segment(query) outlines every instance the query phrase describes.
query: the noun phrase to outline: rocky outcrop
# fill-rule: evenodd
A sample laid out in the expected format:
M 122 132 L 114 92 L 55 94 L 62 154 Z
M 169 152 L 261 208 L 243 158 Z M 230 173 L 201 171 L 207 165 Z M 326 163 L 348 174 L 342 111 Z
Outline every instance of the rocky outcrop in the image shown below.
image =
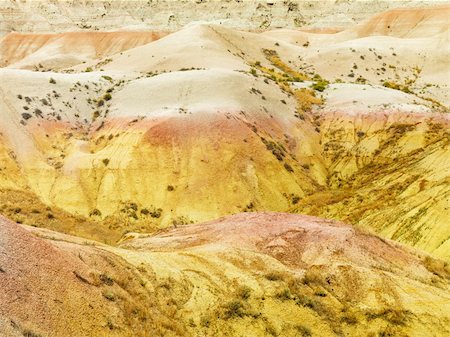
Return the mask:
M 2 2 L 0 9 L 1 21 L 0 32 L 5 33 L 12 31 L 41 33 L 48 32 L 64 32 L 77 30 L 100 31 L 115 29 L 154 30 L 177 30 L 193 21 L 204 21 L 220 23 L 233 28 L 251 30 L 282 28 L 296 28 L 309 26 L 322 28 L 326 27 L 343 28 L 367 18 L 375 13 L 387 10 L 394 7 L 416 7 L 429 6 L 429 2 L 413 0 L 399 2 L 379 1 L 364 2 L 356 1 L 336 1 L 332 2 L 302 1 L 237 1 L 233 0 L 223 1 L 206 0 L 198 1 L 191 0 L 175 1 L 94 1 L 63 2 L 55 1 L 48 2 L 21 1 L 8 0 Z M 436 1 L 432 4 L 445 4 L 445 1 Z

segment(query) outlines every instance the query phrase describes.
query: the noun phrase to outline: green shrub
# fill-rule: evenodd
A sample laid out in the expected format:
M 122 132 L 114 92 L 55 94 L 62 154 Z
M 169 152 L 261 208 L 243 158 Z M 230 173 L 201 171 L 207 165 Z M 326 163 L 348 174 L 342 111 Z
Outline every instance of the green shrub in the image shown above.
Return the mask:
M 100 117 L 100 112 L 96 110 L 95 112 L 94 110 L 93 116 L 93 120 L 98 119 L 96 118 Z
M 290 300 L 291 298 L 291 294 L 290 290 L 286 288 L 279 292 L 275 295 L 276 298 L 282 301 Z
M 248 300 L 250 298 L 251 294 L 251 288 L 250 288 L 246 286 L 241 286 L 237 291 L 237 296 L 242 299 L 244 300 Z
M 242 317 L 245 315 L 244 308 L 244 306 L 242 302 L 238 300 L 234 300 L 229 302 L 224 306 L 225 312 L 224 310 L 225 318 L 228 319 L 233 318 Z
M 287 171 L 291 173 L 295 171 L 293 169 L 288 163 L 284 163 L 284 167 Z
M 323 80 L 319 80 L 319 81 L 314 83 L 311 87 L 313 89 L 322 92 L 326 89 L 329 83 L 328 81 Z
M 160 218 L 161 214 L 163 210 L 160 208 L 157 209 L 150 213 L 151 217 L 154 218 Z
M 282 273 L 276 272 L 271 272 L 267 274 L 266 273 L 265 277 L 267 280 L 272 281 L 279 281 L 284 279 L 284 277 Z
M 103 283 L 109 286 L 112 286 L 114 282 L 113 278 L 106 274 L 101 274 L 99 277 L 99 278 L 101 281 Z
M 41 337 L 43 336 L 39 334 L 27 329 L 23 330 L 22 333 L 23 337 Z
M 317 296 L 322 297 L 326 297 L 327 295 L 328 294 L 324 291 L 322 290 L 318 290 L 314 292 L 314 295 Z
M 385 81 L 383 84 L 383 86 L 391 89 L 398 90 L 402 91 L 406 93 L 411 93 L 411 91 L 408 86 L 399 84 L 393 82 Z
M 31 118 L 32 116 L 31 114 L 27 113 L 22 113 L 22 118 L 25 120 L 27 120 Z
M 302 337 L 308 337 L 312 336 L 312 334 L 311 329 L 305 326 L 301 325 L 298 325 L 294 328 L 300 333 Z
M 303 294 L 299 294 L 296 298 L 295 300 L 297 305 L 310 308 L 314 308 L 315 305 L 315 301 L 304 295 Z
M 267 322 L 266 324 L 266 328 L 265 330 L 267 334 L 267 335 L 274 336 L 278 336 L 278 333 L 275 327 L 271 324 Z
M 102 293 L 102 294 L 107 300 L 111 301 L 115 301 L 116 299 L 116 295 L 112 292 L 109 290 L 104 290 Z
M 90 212 L 90 216 L 101 216 L 102 212 L 101 214 L 101 211 L 95 208 L 96 209 L 94 209 Z

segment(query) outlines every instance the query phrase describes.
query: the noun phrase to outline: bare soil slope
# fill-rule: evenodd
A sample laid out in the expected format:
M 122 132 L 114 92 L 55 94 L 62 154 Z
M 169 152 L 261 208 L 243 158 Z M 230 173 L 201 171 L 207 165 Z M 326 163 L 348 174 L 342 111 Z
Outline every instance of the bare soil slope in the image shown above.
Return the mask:
M 337 335 L 358 336 L 362 333 L 420 336 L 447 336 L 450 317 L 449 270 L 444 263 L 394 243 L 354 229 L 342 223 L 308 216 L 277 213 L 244 213 L 201 224 L 172 228 L 152 236 L 129 233 L 119 249 L 43 229 L 26 227 L 29 232 L 6 220 L 2 220 L 2 245 L 0 281 L 3 291 L 0 325 L 5 324 L 10 331 L 28 331 L 45 336 L 141 336 L 230 336 L 289 336 L 308 335 L 333 336 Z
M 139 282 L 139 273 L 118 256 L 85 244 L 74 244 L 63 240 L 59 242 L 50 242 L 36 237 L 18 225 L 1 216 L 0 221 L 0 286 L 2 290 L 0 294 L 0 325 L 3 336 L 138 336 L 148 336 L 154 333 L 162 334 L 165 329 L 154 323 L 161 315 L 153 296 Z
M 42 224 L 42 215 L 58 217 L 44 227 L 115 243 L 127 231 L 151 232 L 161 227 L 203 221 L 243 211 L 290 211 L 341 219 L 448 259 L 450 252 L 449 214 L 448 81 L 448 22 L 443 19 L 449 7 L 403 10 L 409 22 L 402 22 L 403 12 L 390 11 L 335 34 L 286 30 L 258 33 L 245 32 L 211 24 L 194 24 L 150 43 L 138 45 L 155 36 L 143 33 L 73 33 L 55 37 L 64 47 L 86 57 L 86 62 L 67 67 L 67 53 L 61 53 L 51 64 L 52 72 L 17 69 L 49 56 L 53 42 L 0 71 L 0 105 L 2 122 L 0 126 L 0 185 L 3 197 L 15 189 L 10 201 L 3 198 L 2 213 L 26 224 Z M 15 196 L 23 192 L 34 194 L 35 207 Z M 73 226 L 88 218 L 85 223 L 98 223 L 101 228 L 95 236 L 89 226 Z M 72 47 L 71 37 L 84 42 Z M 415 26 L 412 36 L 406 33 L 410 24 Z M 48 207 L 59 210 L 49 215 Z

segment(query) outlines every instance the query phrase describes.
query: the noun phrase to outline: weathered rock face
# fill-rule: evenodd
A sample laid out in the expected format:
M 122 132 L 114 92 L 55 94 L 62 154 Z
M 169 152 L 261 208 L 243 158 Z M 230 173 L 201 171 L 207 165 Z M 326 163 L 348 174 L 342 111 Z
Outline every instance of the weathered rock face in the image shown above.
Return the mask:
M 412 0 L 397 2 L 378 0 L 369 2 L 355 1 L 237 1 L 233 0 L 225 1 L 204 0 L 200 1 L 187 0 L 177 1 L 164 0 L 150 1 L 75 1 L 71 2 L 49 1 L 44 2 L 4 0 L 0 4 L 0 13 L 1 17 L 0 32 L 5 33 L 12 31 L 42 33 L 81 30 L 106 30 L 127 28 L 132 29 L 177 30 L 193 21 L 215 21 L 233 28 L 249 30 L 284 28 L 314 27 L 323 28 L 343 28 L 367 18 L 375 13 L 398 7 L 422 7 L 431 5 L 429 1 Z M 446 4 L 446 1 L 433 1 L 433 5 Z

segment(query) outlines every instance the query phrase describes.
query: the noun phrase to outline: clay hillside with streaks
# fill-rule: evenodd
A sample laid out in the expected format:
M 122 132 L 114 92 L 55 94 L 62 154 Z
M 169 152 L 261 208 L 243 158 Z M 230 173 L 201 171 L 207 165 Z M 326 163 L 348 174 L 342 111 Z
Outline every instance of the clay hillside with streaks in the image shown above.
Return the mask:
M 444 1 L 285 1 L 10 1 L 0 1 L 0 215 L 0 329 L 7 336 L 438 336 L 450 336 L 450 266 L 450 179 L 449 50 L 450 5 Z

